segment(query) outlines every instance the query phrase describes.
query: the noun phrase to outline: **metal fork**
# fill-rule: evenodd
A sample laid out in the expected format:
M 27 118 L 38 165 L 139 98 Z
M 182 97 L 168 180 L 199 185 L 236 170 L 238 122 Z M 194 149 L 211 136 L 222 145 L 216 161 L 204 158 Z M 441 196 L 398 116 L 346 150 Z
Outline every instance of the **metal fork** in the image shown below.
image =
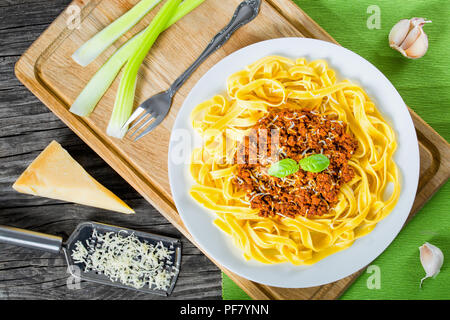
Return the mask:
M 131 124 L 135 119 L 137 121 L 126 131 L 128 132 L 140 125 L 130 136 L 130 138 L 136 135 L 139 131 L 144 130 L 133 140 L 136 141 L 155 129 L 162 121 L 168 113 L 172 103 L 173 97 L 177 91 L 204 60 L 223 45 L 237 29 L 253 20 L 258 14 L 261 3 L 261 0 L 247 0 L 240 3 L 228 25 L 219 32 L 211 41 L 202 53 L 186 71 L 178 78 L 174 82 L 166 91 L 157 94 L 144 101 L 134 112 L 123 126 L 124 129 Z

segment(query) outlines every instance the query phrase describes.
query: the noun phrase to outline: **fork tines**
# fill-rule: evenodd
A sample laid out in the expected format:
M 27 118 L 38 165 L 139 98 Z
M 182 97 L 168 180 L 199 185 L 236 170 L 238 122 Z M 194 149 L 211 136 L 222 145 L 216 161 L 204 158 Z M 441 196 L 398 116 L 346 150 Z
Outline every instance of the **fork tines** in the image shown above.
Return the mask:
M 140 125 L 135 131 L 131 133 L 130 138 L 131 138 L 136 135 L 139 131 L 146 127 L 154 118 L 150 113 L 143 108 L 142 107 L 138 107 L 133 113 L 128 120 L 123 126 L 123 128 L 125 128 L 131 124 L 134 120 L 136 120 L 133 125 L 129 128 L 128 127 L 127 133 L 129 133 L 130 132 L 140 124 Z M 135 138 L 134 141 L 138 140 L 139 139 L 152 130 L 145 129 L 140 135 Z

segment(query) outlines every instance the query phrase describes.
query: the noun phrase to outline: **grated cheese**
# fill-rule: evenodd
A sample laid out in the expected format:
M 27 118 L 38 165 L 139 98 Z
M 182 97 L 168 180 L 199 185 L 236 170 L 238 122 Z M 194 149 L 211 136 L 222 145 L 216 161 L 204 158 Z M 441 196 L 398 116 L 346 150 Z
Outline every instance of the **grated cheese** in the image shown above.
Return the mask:
M 130 234 L 131 235 L 111 232 L 100 234 L 94 229 L 90 238 L 86 241 L 85 245 L 80 241 L 75 242 L 75 248 L 72 253 L 72 257 L 76 263 L 83 263 L 85 266 L 84 272 L 94 271 L 105 275 L 113 282 L 119 281 L 123 284 L 139 289 L 146 285 L 150 288 L 157 290 L 166 290 L 170 287 L 172 278 L 176 273 L 177 269 L 173 264 L 172 257 L 173 251 L 163 245 L 161 241 L 155 245 L 140 241 L 134 233 Z

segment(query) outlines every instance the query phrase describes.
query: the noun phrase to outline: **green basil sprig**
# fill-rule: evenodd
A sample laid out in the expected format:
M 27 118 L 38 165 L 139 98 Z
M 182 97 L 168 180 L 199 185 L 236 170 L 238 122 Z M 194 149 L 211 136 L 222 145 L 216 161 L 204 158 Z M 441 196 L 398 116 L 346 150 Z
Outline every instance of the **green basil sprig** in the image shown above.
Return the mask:
M 330 161 L 327 156 L 326 156 L 322 154 L 316 154 L 309 156 L 302 159 L 299 162 L 300 167 L 305 171 L 316 173 L 324 170 L 329 166 L 330 162 Z
M 301 168 L 305 171 L 316 173 L 324 170 L 330 165 L 330 160 L 325 155 L 321 154 L 315 154 L 304 158 L 297 163 L 295 160 L 288 158 L 284 159 L 272 164 L 268 170 L 268 174 L 275 177 L 282 178 L 297 172 Z
M 299 169 L 299 165 L 295 160 L 288 158 L 286 158 L 271 165 L 268 171 L 269 175 L 281 178 L 285 177 L 298 171 Z

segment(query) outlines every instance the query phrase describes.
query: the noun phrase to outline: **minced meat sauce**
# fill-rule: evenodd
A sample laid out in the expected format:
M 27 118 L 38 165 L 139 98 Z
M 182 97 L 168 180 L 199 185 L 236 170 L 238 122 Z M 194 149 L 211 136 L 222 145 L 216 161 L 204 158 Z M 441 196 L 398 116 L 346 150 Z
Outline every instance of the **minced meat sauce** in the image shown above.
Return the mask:
M 259 215 L 265 217 L 273 216 L 293 217 L 297 215 L 310 216 L 319 216 L 325 214 L 337 203 L 339 188 L 354 177 L 354 170 L 349 166 L 348 161 L 357 149 L 357 142 L 350 134 L 346 133 L 346 126 L 343 122 L 331 119 L 314 111 L 304 110 L 300 111 L 281 109 L 276 109 L 260 120 L 239 146 L 235 160 L 237 164 L 237 170 L 233 179 L 233 184 L 246 191 L 246 198 L 253 209 L 259 209 Z M 300 168 L 297 172 L 282 178 L 270 176 L 267 172 L 271 164 L 285 158 L 290 158 L 297 161 L 310 155 L 320 153 L 326 155 L 330 161 L 328 168 L 318 173 L 306 172 Z

